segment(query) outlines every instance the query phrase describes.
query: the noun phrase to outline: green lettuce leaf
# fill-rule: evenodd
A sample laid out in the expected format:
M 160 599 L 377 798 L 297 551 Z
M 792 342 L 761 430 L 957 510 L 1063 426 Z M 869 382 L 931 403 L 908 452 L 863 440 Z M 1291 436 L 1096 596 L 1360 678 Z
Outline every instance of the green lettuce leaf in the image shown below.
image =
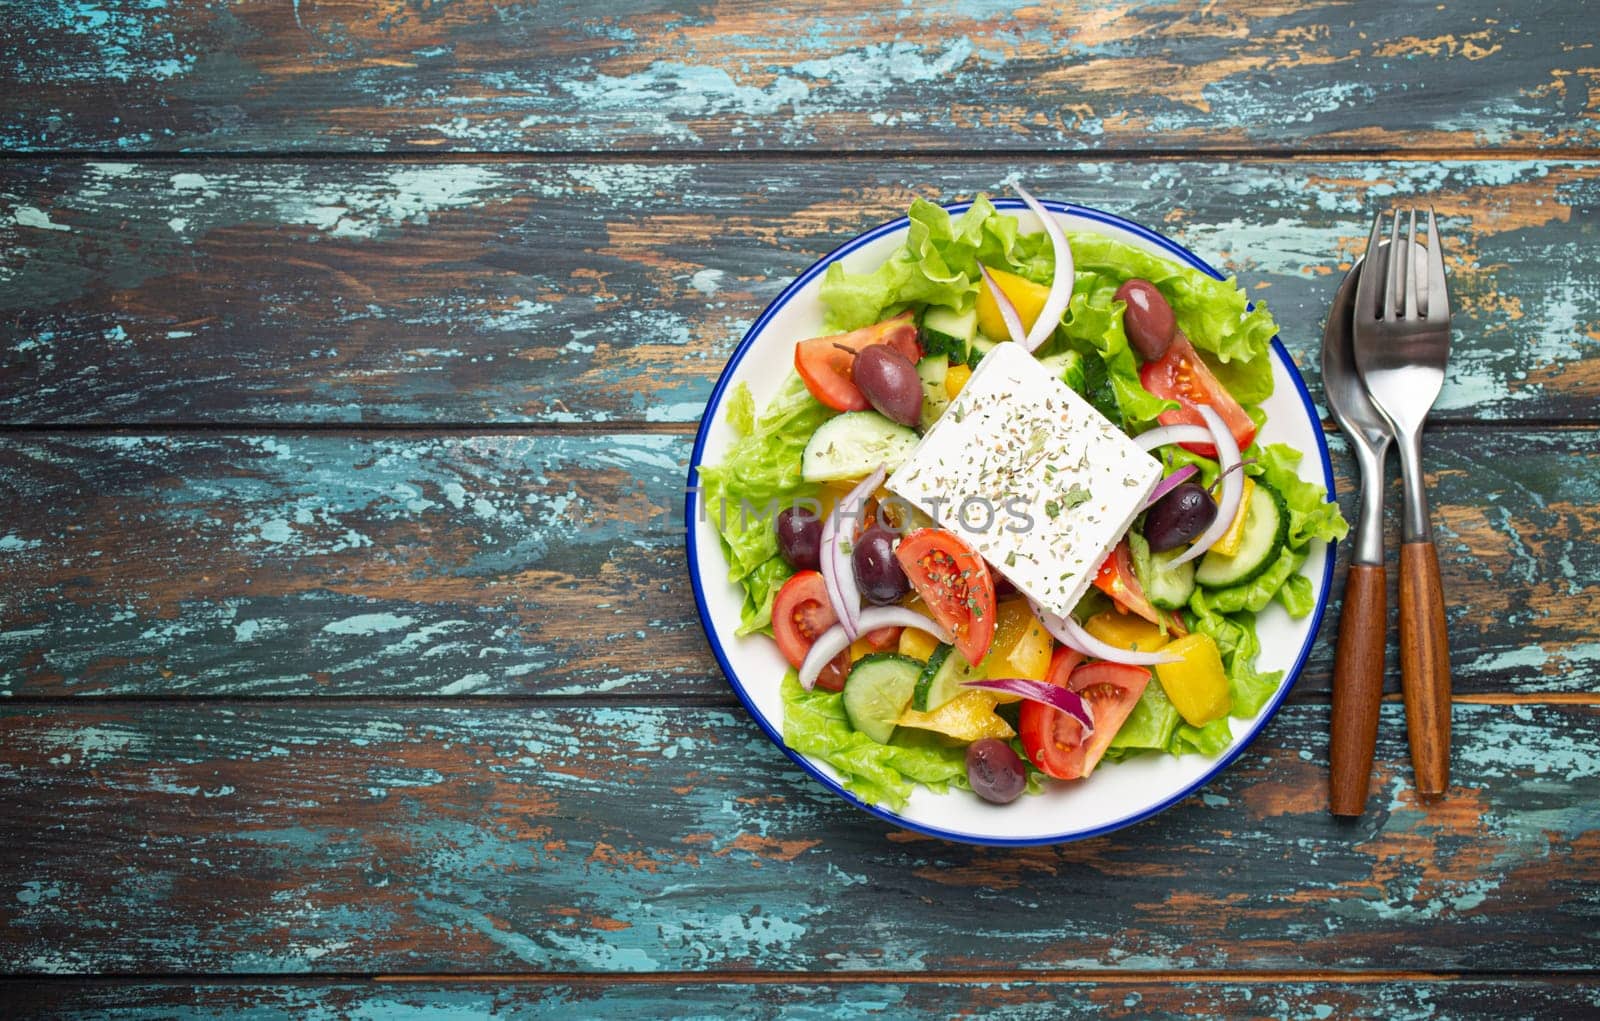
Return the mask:
M 1148 750 L 1171 751 L 1173 738 L 1182 720 L 1157 678 L 1152 677 L 1128 718 L 1113 737 L 1108 747 L 1108 754 L 1121 749 L 1124 756 L 1130 752 Z
M 1236 360 L 1225 363 L 1208 351 L 1200 350 L 1202 359 L 1235 400 L 1249 409 L 1264 401 L 1272 395 L 1275 386 L 1270 357 L 1265 355 L 1246 360 Z
M 1302 574 L 1296 574 L 1291 576 L 1277 592 L 1276 597 L 1293 618 L 1302 618 L 1309 614 L 1315 605 L 1315 596 L 1310 579 Z
M 775 596 L 784 583 L 792 576 L 793 570 L 781 556 L 773 556 L 764 562 L 742 579 L 746 594 L 746 599 L 741 611 L 741 623 L 735 633 L 741 637 L 755 632 L 771 634 L 771 613 Z
M 903 808 L 917 783 L 941 793 L 953 786 L 968 789 L 964 745 L 946 743 L 933 733 L 900 727 L 887 745 L 880 744 L 851 727 L 843 709 L 842 695 L 820 690 L 804 691 L 792 669 L 782 681 L 783 739 L 792 750 L 826 761 L 842 775 L 845 787 L 862 800 L 897 810 Z
M 936 304 L 958 309 L 970 308 L 977 295 L 980 262 L 995 268 L 1004 268 L 1035 280 L 1048 281 L 1053 275 L 1054 257 L 1046 236 L 1041 232 L 1026 237 L 1019 235 L 1017 219 L 998 213 L 985 195 L 979 195 L 965 213 L 954 219 L 942 207 L 922 199 L 914 200 L 909 212 L 907 242 L 878 267 L 866 273 L 849 273 L 837 262 L 829 266 L 820 288 L 828 329 L 846 331 L 875 323 L 911 304 Z
M 1320 485 L 1302 480 L 1297 473 L 1303 456 L 1301 452 L 1285 444 L 1270 444 L 1263 448 L 1257 447 L 1258 468 L 1261 478 L 1281 496 L 1289 512 L 1288 540 L 1291 546 L 1303 549 L 1313 538 L 1331 542 L 1348 535 L 1349 526 L 1336 503 L 1328 501 L 1326 489 Z
M 1074 344 L 1081 350 L 1085 347 L 1100 356 L 1119 415 L 1127 429 L 1136 430 L 1152 422 L 1164 411 L 1178 408 L 1177 403 L 1156 397 L 1144 388 L 1139 376 L 1139 362 L 1131 349 L 1124 329 L 1123 304 L 1112 298 L 1119 283 L 1080 273 L 1058 334 Z
M 795 373 L 791 373 L 759 419 L 755 419 L 749 391 L 742 384 L 732 397 L 731 424 L 749 426 L 720 465 L 700 465 L 702 506 L 721 534 L 730 567 L 730 579 L 741 583 L 779 553 L 772 520 L 779 510 L 796 500 L 813 496 L 817 489 L 801 478 L 801 457 L 810 435 L 834 413 L 815 400 Z M 751 600 L 759 607 L 771 582 L 769 573 L 759 594 L 746 587 Z
M 1139 276 L 1154 282 L 1173 306 L 1178 323 L 1242 404 L 1260 403 L 1273 391 L 1268 343 L 1278 330 L 1264 303 L 1248 311 L 1249 298 L 1231 280 L 1223 281 L 1100 234 L 1070 232 L 1067 239 L 1074 255 L 1074 294 L 1057 336 L 1075 348 L 1100 355 L 1117 409 L 1125 424 L 1133 427 L 1150 421 L 1170 405 L 1146 391 L 1138 377 L 1138 359 L 1129 349 L 1115 292 L 1126 279 Z M 911 204 L 906 242 L 878 267 L 865 273 L 849 273 L 837 262 L 826 270 L 820 291 L 829 329 L 843 331 L 869 325 L 913 304 L 934 304 L 969 309 L 977 294 L 980 263 L 1047 284 L 1054 276 L 1054 251 L 1044 231 L 1023 235 L 1016 217 L 997 211 L 981 193 L 960 217 L 952 217 L 944 208 L 919 198 Z
M 1232 278 L 1222 281 L 1103 235 L 1073 233 L 1070 241 L 1078 274 L 1090 272 L 1119 282 L 1136 276 L 1154 282 L 1172 306 L 1180 326 L 1199 350 L 1212 353 L 1220 363 L 1249 362 L 1267 358 L 1270 341 L 1278 329 L 1264 303 L 1257 302 L 1251 311 L 1249 298 Z
M 1197 728 L 1184 722 L 1157 679 L 1152 678 L 1132 712 L 1109 744 L 1105 759 L 1112 762 L 1119 762 L 1138 754 L 1160 751 L 1176 756 L 1193 753 L 1214 756 L 1230 746 L 1232 739 L 1226 717 Z
M 756 410 L 752 393 L 746 384 L 740 383 L 734 389 L 728 405 L 728 423 L 738 436 L 744 437 L 751 433 L 756 424 Z
M 1210 613 L 1195 615 L 1190 623 L 1191 630 L 1209 635 L 1217 645 L 1229 678 L 1231 701 L 1230 715 L 1247 718 L 1255 716 L 1278 689 L 1284 676 L 1282 670 L 1261 674 L 1256 669 L 1255 662 L 1260 651 L 1253 614 L 1246 610 L 1229 616 Z
M 1181 755 L 1193 752 L 1208 756 L 1216 756 L 1232 744 L 1231 730 L 1227 718 L 1223 717 L 1197 728 L 1187 723 L 1180 724 L 1173 736 L 1170 749 L 1173 755 Z

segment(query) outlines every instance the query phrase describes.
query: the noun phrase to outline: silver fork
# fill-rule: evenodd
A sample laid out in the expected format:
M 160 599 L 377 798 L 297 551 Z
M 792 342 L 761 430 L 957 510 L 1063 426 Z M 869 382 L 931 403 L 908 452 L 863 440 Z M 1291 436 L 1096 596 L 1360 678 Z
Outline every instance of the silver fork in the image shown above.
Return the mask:
M 1425 270 L 1411 257 L 1416 243 L 1417 211 L 1412 208 L 1406 240 L 1400 240 L 1400 213 L 1395 213 L 1386 251 L 1380 244 L 1384 215 L 1381 211 L 1375 219 L 1357 289 L 1352 328 L 1356 365 L 1375 406 L 1388 422 L 1398 442 L 1405 496 L 1399 590 L 1402 682 L 1416 789 L 1423 796 L 1441 796 L 1449 786 L 1451 679 L 1443 597 L 1431 529 L 1422 464 L 1421 434 L 1424 421 L 1440 391 L 1449 352 L 1450 314 L 1444 264 L 1433 211 L 1428 212 Z

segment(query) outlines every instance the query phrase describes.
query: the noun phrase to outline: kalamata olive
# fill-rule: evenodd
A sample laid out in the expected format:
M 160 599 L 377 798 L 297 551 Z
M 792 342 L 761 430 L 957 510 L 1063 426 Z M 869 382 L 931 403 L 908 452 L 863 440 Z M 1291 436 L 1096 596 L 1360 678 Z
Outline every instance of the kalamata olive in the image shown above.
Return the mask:
M 858 586 L 867 601 L 880 605 L 893 603 L 909 592 L 909 582 L 894 553 L 895 533 L 879 525 L 872 525 L 857 538 L 852 553 L 853 569 Z
M 1145 525 L 1145 537 L 1152 552 L 1162 552 L 1176 548 L 1199 536 L 1215 519 L 1219 509 L 1205 488 L 1193 482 L 1186 482 L 1177 486 L 1154 504 L 1147 513 Z
M 1135 278 L 1124 282 L 1113 297 L 1125 302 L 1124 323 L 1125 332 L 1136 353 L 1145 361 L 1155 361 L 1164 356 L 1175 334 L 1176 322 L 1171 306 L 1155 285 L 1146 280 Z
M 779 512 L 776 518 L 775 527 L 780 553 L 789 564 L 797 570 L 818 570 L 820 566 L 820 554 L 822 527 L 820 520 L 808 509 L 792 505 Z
M 915 367 L 907 357 L 887 344 L 873 344 L 859 351 L 853 360 L 852 380 L 876 410 L 893 421 L 906 426 L 916 425 L 920 419 L 923 396 L 923 388 Z
M 1015 800 L 1026 787 L 1026 776 L 1023 762 L 1009 744 L 997 738 L 984 738 L 969 745 L 966 755 L 967 776 L 973 791 L 986 800 L 998 804 L 1005 804 Z

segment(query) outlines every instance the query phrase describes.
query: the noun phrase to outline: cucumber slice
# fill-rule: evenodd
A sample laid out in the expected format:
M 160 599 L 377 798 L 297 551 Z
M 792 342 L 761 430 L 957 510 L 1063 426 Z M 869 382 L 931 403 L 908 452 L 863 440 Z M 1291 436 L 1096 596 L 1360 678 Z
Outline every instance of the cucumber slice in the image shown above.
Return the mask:
M 1081 395 L 1087 391 L 1087 381 L 1084 356 L 1080 351 L 1069 349 L 1040 359 L 1040 363 L 1055 376 Z
M 945 386 L 951 359 L 943 354 L 930 354 L 917 362 L 916 369 L 923 391 L 923 400 L 919 427 L 924 433 L 945 413 L 951 401 Z
M 837 481 L 863 478 L 883 463 L 893 470 L 903 462 L 920 439 L 915 431 L 891 421 L 874 411 L 845 412 L 823 423 L 813 434 L 802 454 L 802 477 L 807 482 Z
M 869 655 L 856 662 L 846 680 L 842 698 L 842 704 L 850 724 L 856 729 L 878 743 L 887 744 L 896 726 L 896 722 L 911 700 L 924 665 L 913 659 L 894 653 L 883 652 Z
M 1211 550 L 1201 558 L 1194 577 L 1197 583 L 1208 588 L 1224 588 L 1247 583 L 1253 580 L 1272 565 L 1287 542 L 1288 517 L 1280 497 L 1258 478 L 1248 506 L 1239 551 L 1231 557 Z
M 977 316 L 976 307 L 962 314 L 944 306 L 929 306 L 924 313 L 921 326 L 924 349 L 928 355 L 944 354 L 948 356 L 949 364 L 964 364 L 968 359 L 973 339 L 977 333 Z
M 986 672 L 980 667 L 974 667 L 951 645 L 941 644 L 929 658 L 918 679 L 913 698 L 913 708 L 921 712 L 933 712 L 963 692 L 962 684 L 967 681 L 982 678 Z
M 1193 560 L 1174 567 L 1169 563 L 1184 551 L 1180 548 L 1151 555 L 1148 576 L 1145 580 L 1145 595 L 1155 607 L 1168 610 L 1177 610 L 1185 607 L 1196 586 L 1196 566 Z
M 973 338 L 968 359 L 968 364 L 975 367 L 984 355 L 994 348 L 999 342 L 993 340 L 978 332 Z

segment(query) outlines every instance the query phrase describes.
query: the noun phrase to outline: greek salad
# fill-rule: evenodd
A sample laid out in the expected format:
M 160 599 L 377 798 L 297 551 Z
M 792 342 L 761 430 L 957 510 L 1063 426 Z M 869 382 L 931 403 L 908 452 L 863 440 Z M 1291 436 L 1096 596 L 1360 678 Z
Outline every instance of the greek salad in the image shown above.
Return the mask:
M 1233 280 L 1222 281 L 1099 233 L 1069 233 L 1020 185 L 1015 189 L 1045 228 L 1031 233 L 981 195 L 959 216 L 921 199 L 912 204 L 906 241 L 882 265 L 861 274 L 830 264 L 819 288 L 829 333 L 796 342 L 792 370 L 764 409 L 741 384 L 726 406 L 736 440 L 721 463 L 700 465 L 701 495 L 745 599 L 739 634 L 773 642 L 792 668 L 781 683 L 786 744 L 831 765 L 862 800 L 900 809 L 916 786 L 964 789 L 1000 805 L 1052 784 L 1088 782 L 1096 770 L 1140 754 L 1217 755 L 1233 741 L 1228 717 L 1254 717 L 1282 683 L 1282 672 L 1258 672 L 1256 616 L 1275 601 L 1294 617 L 1311 612 L 1316 596 L 1301 568 L 1313 544 L 1342 538 L 1348 526 L 1322 487 L 1299 478 L 1300 450 L 1257 442 L 1273 380 L 1269 344 L 1278 329 L 1263 303 L 1252 306 Z

